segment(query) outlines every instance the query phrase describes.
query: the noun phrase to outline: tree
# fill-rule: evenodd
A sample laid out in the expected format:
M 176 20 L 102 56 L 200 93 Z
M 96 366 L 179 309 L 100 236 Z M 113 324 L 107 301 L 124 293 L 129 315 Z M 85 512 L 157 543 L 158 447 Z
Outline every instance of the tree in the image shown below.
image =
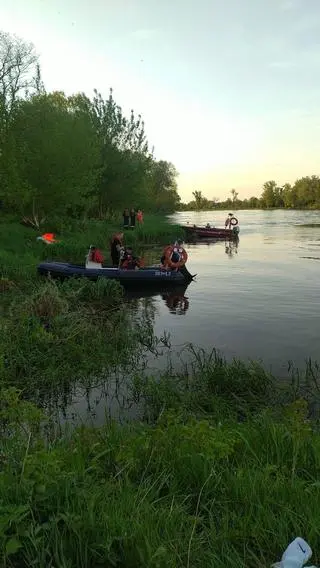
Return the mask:
M 248 207 L 251 208 L 256 209 L 254 208 L 259 208 L 260 204 L 260 202 L 259 198 L 253 196 L 249 198 L 248 203 Z
M 295 206 L 302 207 L 314 208 L 320 205 L 320 179 L 317 175 L 312 175 L 301 178 L 296 181 L 293 187 L 293 196 L 295 200 Z
M 31 87 L 37 86 L 35 81 L 37 77 L 40 84 L 40 70 L 37 64 L 38 59 L 33 44 L 28 43 L 21 39 L 4 32 L 0 30 L 0 107 L 2 113 L 7 120 L 13 110 L 16 101 L 19 95 L 26 92 Z
M 232 203 L 234 206 L 236 202 L 238 197 L 238 192 L 234 189 L 233 188 L 230 192 L 232 196 Z
M 123 114 L 121 107 L 117 105 L 113 97 L 113 92 L 111 88 L 109 98 L 105 101 L 98 92 L 94 90 L 94 97 L 92 102 L 83 100 L 82 104 L 87 107 L 89 113 L 98 138 L 100 160 L 98 170 L 98 182 L 92 193 L 96 199 L 99 215 L 103 216 L 107 210 L 116 210 L 129 205 L 128 200 L 129 195 L 133 206 L 139 201 L 141 207 L 144 206 L 147 189 L 146 184 L 152 161 L 152 157 L 148 150 L 148 146 L 143 122 L 140 115 L 136 119 L 133 110 L 128 120 Z
M 201 191 L 197 190 L 196 190 L 192 192 L 193 197 L 194 195 L 195 204 L 195 208 L 198 210 L 200 210 L 204 208 L 204 204 L 207 202 L 206 198 L 204 198 Z
M 151 191 L 150 196 L 150 200 L 153 205 L 155 210 L 159 212 L 173 212 L 179 207 L 180 197 L 177 190 L 177 183 L 176 179 L 178 175 L 175 167 L 172 163 L 162 160 L 159 161 L 153 161 L 150 170 L 150 185 Z
M 36 213 L 37 217 L 44 214 L 60 214 L 73 213 L 84 208 L 89 191 L 96 183 L 98 158 L 98 141 L 89 115 L 78 111 L 73 99 L 69 99 L 61 92 L 45 95 L 35 96 L 28 100 L 20 102 L 13 115 L 10 132 L 14 140 L 14 154 L 17 174 L 8 172 L 9 177 L 14 176 L 10 184 L 11 191 L 5 196 L 8 204 L 25 214 Z
M 263 207 L 270 208 L 276 207 L 275 206 L 276 200 L 276 196 L 275 191 L 276 193 L 277 186 L 276 182 L 272 180 L 272 181 L 265 182 L 263 186 L 263 190 L 261 198 L 262 203 Z
M 293 203 L 294 199 L 293 192 L 291 184 L 287 183 L 283 185 L 282 190 L 282 195 L 283 199 L 284 207 L 289 208 L 294 206 Z
M 37 57 L 33 45 L 0 30 L 0 198 L 4 199 L 4 194 L 10 192 L 9 173 L 12 180 L 15 176 L 17 182 L 16 161 L 14 155 L 14 141 L 9 131 L 10 122 L 19 99 L 29 89 L 36 85 L 38 77 L 38 87 L 41 83 L 40 69 L 37 65 Z

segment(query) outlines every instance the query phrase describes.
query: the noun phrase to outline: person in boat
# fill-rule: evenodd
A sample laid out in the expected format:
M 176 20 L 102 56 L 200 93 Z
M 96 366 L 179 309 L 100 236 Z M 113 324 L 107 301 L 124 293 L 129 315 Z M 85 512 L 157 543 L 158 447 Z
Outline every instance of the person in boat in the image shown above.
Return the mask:
M 123 256 L 122 256 L 120 265 L 121 269 L 128 270 L 132 270 L 139 269 L 141 266 L 141 260 L 137 257 L 133 255 L 133 250 L 131 247 L 127 247 L 124 251 Z
M 129 228 L 130 220 L 130 215 L 129 210 L 127 207 L 123 212 L 123 225 L 124 229 L 128 229 Z
M 89 249 L 89 251 L 86 258 L 86 267 L 89 268 L 101 268 L 104 261 L 104 257 L 101 251 L 95 246 L 91 245 Z
M 211 227 L 210 223 L 207 223 L 205 227 L 206 229 L 210 229 Z
M 121 254 L 123 251 L 123 233 L 117 233 L 113 235 L 111 242 L 111 250 L 110 250 L 112 262 L 113 266 L 118 267 L 119 267 L 120 263 Z
M 231 230 L 232 230 L 235 225 L 238 225 L 238 219 L 232 214 L 234 213 L 229 213 L 227 218 L 225 222 L 225 228 Z M 235 220 L 235 222 L 232 221 Z
M 163 252 L 161 259 L 161 265 L 165 268 L 171 268 L 170 264 L 173 263 L 175 264 L 181 262 L 183 258 L 186 254 L 185 250 L 182 245 L 183 245 L 183 241 L 181 239 L 177 239 L 174 244 L 166 247 Z M 170 258 L 168 258 L 168 251 L 171 251 Z

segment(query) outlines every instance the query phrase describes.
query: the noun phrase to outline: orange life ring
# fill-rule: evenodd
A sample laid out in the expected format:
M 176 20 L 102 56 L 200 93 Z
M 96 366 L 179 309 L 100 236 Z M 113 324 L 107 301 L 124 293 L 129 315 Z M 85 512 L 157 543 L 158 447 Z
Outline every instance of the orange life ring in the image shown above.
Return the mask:
M 238 224 L 238 220 L 234 217 L 231 217 L 230 221 L 230 225 L 235 226 L 239 225 Z
M 170 268 L 174 268 L 178 269 L 185 265 L 187 261 L 188 257 L 187 253 L 185 249 L 172 246 L 167 246 L 164 252 L 165 260 L 166 265 L 170 267 Z M 179 252 L 181 259 L 179 262 L 172 262 L 171 257 L 174 252 Z

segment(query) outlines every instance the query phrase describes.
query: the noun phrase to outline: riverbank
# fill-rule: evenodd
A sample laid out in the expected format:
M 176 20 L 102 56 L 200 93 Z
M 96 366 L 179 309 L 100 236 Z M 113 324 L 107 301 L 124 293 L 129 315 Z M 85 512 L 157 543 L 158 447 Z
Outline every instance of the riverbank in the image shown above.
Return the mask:
M 41 231 L 21 225 L 15 217 L 7 217 L 0 224 L 0 239 L 1 243 L 0 260 L 0 273 L 2 277 L 16 281 L 31 280 L 35 278 L 37 264 L 43 260 L 51 259 L 79 263 L 83 263 L 89 247 L 91 244 L 101 248 L 106 258 L 106 263 L 109 263 L 110 241 L 113 233 L 122 229 L 121 223 L 113 220 L 108 221 L 80 220 L 64 219 L 43 225 Z M 125 243 L 134 247 L 135 252 L 139 255 L 146 255 L 145 245 L 162 245 L 172 241 L 182 234 L 178 226 L 169 223 L 166 217 L 146 215 L 143 227 L 137 227 L 133 230 L 124 231 Z M 38 241 L 36 237 L 46 232 L 55 232 L 60 243 L 48 246 Z
M 144 420 L 123 426 L 109 422 L 102 428 L 83 427 L 59 437 L 43 434 L 44 417 L 36 406 L 20 399 L 14 389 L 1 390 L 1 463 L 0 488 L 1 514 L 0 549 L 4 566 L 68 566 L 72 567 L 121 566 L 136 568 L 227 566 L 231 568 L 247 568 L 266 567 L 280 558 L 289 541 L 300 534 L 309 541 L 314 551 L 314 563 L 319 562 L 320 541 L 318 532 L 319 466 L 320 433 L 297 386 L 280 390 L 273 379 L 258 366 L 247 366 L 238 362 L 228 366 L 216 354 L 209 357 L 197 353 L 194 360 L 193 374 L 177 376 L 167 374 L 158 380 L 137 376 L 131 386 L 134 400 L 143 398 L 145 409 Z
M 156 354 L 168 341 L 154 337 L 151 301 L 140 316 L 131 317 L 117 282 L 51 282 L 37 278 L 35 267 L 40 258 L 59 250 L 36 241 L 37 232 L 10 222 L 6 229 L 1 228 L 2 266 L 6 271 L 1 279 L 0 390 L 0 565 L 25 568 L 33 566 L 164 568 L 204 567 L 257 568 L 279 560 L 288 543 L 298 534 L 306 538 L 314 550 L 313 563 L 319 563 L 320 542 L 318 531 L 320 436 L 318 425 L 320 386 L 318 368 L 309 364 L 304 376 L 295 375 L 284 385 L 258 364 L 235 361 L 227 363 L 214 351 L 209 353 L 189 347 L 187 364 L 180 373 L 169 367 L 162 375 L 151 376 L 140 363 L 144 352 Z M 120 424 L 106 419 L 104 427 L 56 428 L 54 410 L 68 404 L 79 385 L 88 392 L 100 380 L 113 385 L 115 371 L 120 373 L 125 387 L 128 405 L 139 408 L 139 412 L 130 423 Z M 91 225 L 85 233 L 71 227 L 59 230 L 62 243 L 59 253 L 82 260 L 88 237 L 96 236 Z M 100 246 L 108 236 L 98 223 L 96 237 Z

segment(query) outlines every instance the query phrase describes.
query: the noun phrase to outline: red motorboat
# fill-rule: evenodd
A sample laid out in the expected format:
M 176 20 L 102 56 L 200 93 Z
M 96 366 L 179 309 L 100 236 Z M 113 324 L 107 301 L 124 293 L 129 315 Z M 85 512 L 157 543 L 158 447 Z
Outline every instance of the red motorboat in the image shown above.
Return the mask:
M 230 239 L 228 240 L 234 239 L 234 240 L 239 238 L 239 229 L 238 225 L 230 229 L 211 227 L 206 226 L 204 227 L 200 227 L 195 225 L 191 225 L 183 225 L 182 227 L 186 233 L 189 238 L 200 238 Z

